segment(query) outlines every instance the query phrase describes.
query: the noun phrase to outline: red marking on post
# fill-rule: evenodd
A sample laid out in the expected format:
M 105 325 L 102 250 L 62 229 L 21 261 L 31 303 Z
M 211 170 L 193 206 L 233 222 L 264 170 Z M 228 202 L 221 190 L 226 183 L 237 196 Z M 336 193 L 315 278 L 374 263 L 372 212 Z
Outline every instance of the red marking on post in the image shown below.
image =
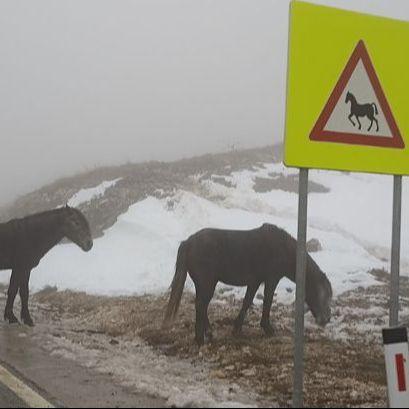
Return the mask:
M 397 371 L 398 387 L 399 392 L 404 392 L 407 390 L 406 385 L 405 364 L 404 354 L 396 354 L 395 357 L 396 367 Z

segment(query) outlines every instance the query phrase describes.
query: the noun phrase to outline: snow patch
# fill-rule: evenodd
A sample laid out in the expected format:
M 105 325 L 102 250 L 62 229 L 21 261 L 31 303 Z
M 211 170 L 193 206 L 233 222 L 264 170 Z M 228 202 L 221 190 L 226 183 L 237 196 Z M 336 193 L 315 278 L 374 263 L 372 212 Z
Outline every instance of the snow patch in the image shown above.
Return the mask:
M 96 198 L 103 196 L 108 188 L 115 186 L 116 183 L 123 178 L 119 178 L 111 181 L 105 181 L 97 186 L 90 188 L 80 190 L 75 194 L 68 200 L 67 204 L 72 207 L 77 207 L 82 204 L 90 201 Z

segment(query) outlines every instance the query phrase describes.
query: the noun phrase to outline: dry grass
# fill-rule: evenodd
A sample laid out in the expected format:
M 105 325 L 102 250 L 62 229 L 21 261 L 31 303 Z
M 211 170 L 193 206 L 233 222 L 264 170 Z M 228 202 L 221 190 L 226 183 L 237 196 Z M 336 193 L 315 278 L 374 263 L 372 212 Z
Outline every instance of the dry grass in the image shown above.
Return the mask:
M 212 366 L 212 376 L 216 379 L 224 379 L 257 392 L 260 396 L 260 403 L 266 405 L 269 400 L 277 401 L 282 406 L 289 406 L 291 401 L 293 352 L 292 335 L 292 306 L 275 305 L 273 315 L 276 324 L 277 336 L 266 339 L 259 327 L 260 307 L 255 306 L 249 313 L 242 337 L 234 338 L 231 332 L 232 321 L 241 303 L 230 298 L 227 303 L 217 300 L 211 305 L 210 316 L 216 340 L 199 351 L 193 342 L 194 320 L 194 298 L 187 293 L 184 297 L 178 319 L 172 330 L 162 330 L 161 325 L 166 297 L 121 297 L 115 298 L 90 296 L 83 293 L 59 292 L 51 290 L 36 294 L 35 301 L 49 320 L 72 319 L 74 331 L 86 332 L 91 338 L 95 333 L 103 334 L 114 339 L 129 339 L 138 335 L 162 354 L 197 361 L 204 361 Z M 380 329 L 384 322 L 384 315 L 374 314 L 371 309 L 374 305 L 373 298 L 376 293 L 377 305 L 387 314 L 385 300 L 386 292 L 384 286 L 380 285 L 364 290 L 352 291 L 337 299 L 334 308 L 334 319 L 333 330 L 338 326 L 342 326 L 342 334 L 350 339 L 341 342 L 331 331 L 323 331 L 312 325 L 308 325 L 306 337 L 305 405 L 317 407 L 353 407 L 360 406 L 381 407 L 386 404 L 385 376 L 383 350 L 378 337 Z M 358 324 L 378 325 L 375 334 L 365 329 L 356 330 Z M 358 313 L 354 314 L 349 312 L 352 307 Z

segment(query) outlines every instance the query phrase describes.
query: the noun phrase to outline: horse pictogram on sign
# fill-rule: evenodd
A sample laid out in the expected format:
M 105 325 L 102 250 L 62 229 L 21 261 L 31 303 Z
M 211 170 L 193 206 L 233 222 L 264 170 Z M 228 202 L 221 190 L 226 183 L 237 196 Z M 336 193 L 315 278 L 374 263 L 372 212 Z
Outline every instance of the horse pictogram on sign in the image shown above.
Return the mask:
M 339 79 L 310 135 L 311 141 L 320 141 L 397 148 L 404 148 L 404 143 L 400 132 L 364 42 L 360 40 L 357 45 Z

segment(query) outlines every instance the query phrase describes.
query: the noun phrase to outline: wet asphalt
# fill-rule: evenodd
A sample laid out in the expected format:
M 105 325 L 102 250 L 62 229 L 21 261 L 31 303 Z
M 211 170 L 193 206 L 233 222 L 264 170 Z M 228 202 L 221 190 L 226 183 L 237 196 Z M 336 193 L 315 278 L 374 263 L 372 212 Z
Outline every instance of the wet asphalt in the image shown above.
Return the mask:
M 0 408 L 27 408 L 28 406 L 12 392 L 0 382 Z
M 94 372 L 90 369 L 81 366 L 74 361 L 51 355 L 41 348 L 41 339 L 37 339 L 34 335 L 34 330 L 21 326 L 11 326 L 0 323 L 0 365 L 3 364 L 34 390 L 54 406 L 59 407 L 119 407 L 123 408 L 154 407 L 165 407 L 165 402 L 160 399 L 138 394 L 131 390 L 116 384 L 110 376 Z M 28 407 L 20 399 L 0 382 L 0 408 L 11 408 Z

